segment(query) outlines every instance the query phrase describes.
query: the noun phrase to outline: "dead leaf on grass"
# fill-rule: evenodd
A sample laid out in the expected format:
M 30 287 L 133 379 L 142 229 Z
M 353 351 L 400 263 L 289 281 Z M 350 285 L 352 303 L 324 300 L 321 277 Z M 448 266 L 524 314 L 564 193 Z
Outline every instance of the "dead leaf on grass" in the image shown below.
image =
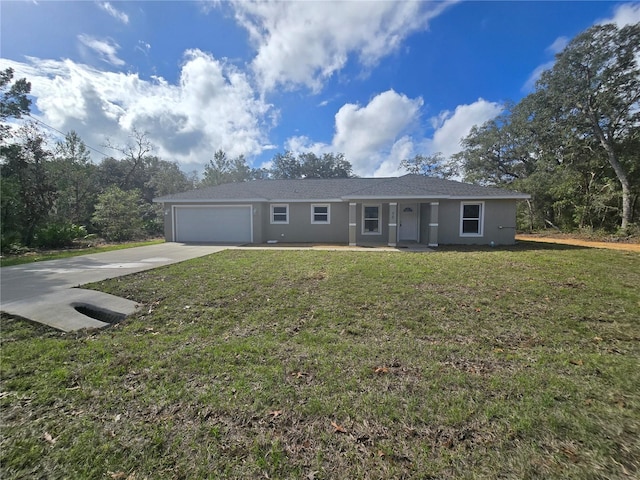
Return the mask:
M 334 433 L 347 433 L 347 430 L 342 426 L 332 421 L 331 424 L 334 428 Z
M 389 369 L 386 367 L 383 366 L 375 368 L 374 372 L 377 374 L 384 374 L 389 372 Z
M 584 364 L 583 360 L 579 359 L 575 360 L 576 359 L 571 359 L 569 362 L 574 365 L 581 366 Z
M 579 457 L 575 448 L 571 446 L 566 446 L 561 449 L 561 450 L 568 459 L 573 463 L 577 463 L 579 459 Z
M 107 472 L 110 477 L 115 480 L 120 480 L 124 479 L 129 480 L 135 480 L 136 476 L 135 472 L 130 473 L 132 474 L 127 475 L 124 471 L 114 472 L 109 471 Z
M 55 445 L 57 439 L 53 438 L 49 433 L 45 431 L 43 435 L 44 440 L 51 445 Z

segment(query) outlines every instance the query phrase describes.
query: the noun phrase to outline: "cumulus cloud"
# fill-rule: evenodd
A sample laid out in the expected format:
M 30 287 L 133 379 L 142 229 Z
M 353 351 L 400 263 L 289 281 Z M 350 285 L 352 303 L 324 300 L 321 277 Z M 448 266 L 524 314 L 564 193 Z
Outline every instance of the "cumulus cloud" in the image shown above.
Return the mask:
M 87 48 L 101 60 L 114 66 L 121 66 L 125 65 L 125 62 L 117 56 L 117 52 L 120 48 L 118 44 L 109 39 L 103 40 L 98 39 L 90 35 L 81 34 L 77 37 L 83 46 Z
M 109 2 L 98 2 L 98 7 L 116 19 L 124 24 L 129 24 L 129 18 L 127 14 L 117 9 Z
M 452 2 L 428 2 L 418 1 L 396 2 L 282 2 L 238 1 L 234 2 L 237 21 L 246 29 L 257 48 L 257 54 L 252 63 L 252 67 L 264 90 L 268 91 L 278 86 L 289 88 L 305 86 L 316 92 L 321 90 L 325 81 L 344 67 L 353 55 L 365 69 L 373 67 L 385 56 L 397 50 L 405 38 L 417 31 L 427 28 L 428 21 L 443 12 Z
M 197 168 L 208 162 L 215 150 L 223 148 L 230 156 L 258 154 L 265 149 L 267 125 L 273 107 L 257 97 L 245 74 L 199 50 L 191 50 L 185 53 L 178 83 L 173 84 L 158 76 L 146 81 L 134 73 L 107 72 L 68 60 L 45 60 L 29 57 L 25 63 L 0 59 L 0 68 L 14 67 L 17 77 L 24 76 L 31 80 L 35 104 L 43 121 L 61 131 L 76 130 L 87 144 L 98 147 L 108 137 L 113 144 L 125 144 L 133 128 L 148 132 L 149 139 L 157 148 L 157 154 L 168 160 L 175 160 L 192 168 Z
M 570 39 L 564 36 L 560 36 L 550 45 L 547 47 L 546 51 L 551 54 L 555 55 L 563 51 L 568 44 Z
M 355 174 L 361 176 L 370 176 L 377 172 L 383 162 L 399 162 L 402 158 L 398 157 L 405 151 L 398 146 L 409 141 L 407 135 L 418 126 L 421 108 L 423 104 L 422 98 L 411 99 L 392 90 L 388 90 L 377 95 L 365 106 L 348 103 L 342 106 L 335 116 L 335 132 L 331 143 L 315 142 L 305 136 L 297 136 L 289 138 L 286 143 L 286 149 L 297 153 L 309 151 L 319 154 L 330 152 L 343 153 L 352 166 Z M 382 170 L 389 171 L 388 165 Z
M 481 98 L 471 104 L 458 106 L 454 111 L 443 111 L 429 120 L 434 131 L 430 137 L 425 137 L 419 132 L 420 116 L 423 103 L 421 98 L 411 99 L 390 89 L 376 96 L 365 107 L 346 103 L 335 116 L 335 133 L 331 143 L 316 142 L 305 136 L 297 136 L 289 138 L 286 144 L 286 149 L 296 153 L 309 151 L 319 154 L 330 152 L 344 153 L 347 160 L 351 162 L 355 175 L 384 177 L 404 174 L 399 165 L 402 160 L 414 157 L 417 154 L 429 155 L 439 152 L 448 157 L 461 150 L 461 140 L 467 136 L 474 125 L 480 125 L 501 113 L 502 109 L 500 104 L 487 101 Z
M 461 142 L 470 132 L 473 126 L 477 125 L 481 125 L 487 121 L 494 118 L 502 112 L 503 108 L 499 103 L 486 101 L 480 97 L 477 101 L 471 104 L 459 105 L 453 113 L 447 111 L 445 115 L 440 115 L 441 123 L 435 131 L 432 138 L 429 143 L 429 147 L 430 153 L 440 152 L 446 157 L 453 155 L 461 150 Z
M 611 18 L 603 19 L 597 22 L 599 24 L 615 23 L 619 28 L 629 25 L 640 23 L 640 3 L 626 3 L 619 5 L 615 8 L 613 16 Z
M 543 73 L 547 70 L 551 69 L 555 65 L 555 60 L 551 60 L 540 65 L 535 68 L 526 81 L 520 90 L 524 93 L 527 94 L 531 92 L 535 89 L 536 83 L 540 78 Z

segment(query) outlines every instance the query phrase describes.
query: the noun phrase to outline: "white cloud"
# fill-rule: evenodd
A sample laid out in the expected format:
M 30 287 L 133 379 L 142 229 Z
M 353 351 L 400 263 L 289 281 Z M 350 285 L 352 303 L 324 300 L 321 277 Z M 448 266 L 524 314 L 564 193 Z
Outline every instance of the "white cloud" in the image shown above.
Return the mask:
M 330 152 L 343 153 L 352 166 L 355 174 L 361 176 L 370 176 L 376 174 L 383 162 L 395 161 L 399 163 L 402 158 L 398 157 L 404 150 L 399 146 L 409 141 L 407 135 L 418 125 L 420 112 L 423 102 L 421 98 L 411 99 L 392 90 L 388 90 L 377 95 L 365 106 L 350 104 L 343 105 L 335 115 L 335 133 L 330 144 L 313 141 L 305 136 L 290 137 L 286 143 L 286 149 L 296 153 L 310 151 L 319 154 Z M 391 168 L 387 165 L 383 169 L 384 173 Z
M 335 117 L 335 126 L 336 130 L 332 143 L 334 149 L 345 154 L 352 164 L 356 175 L 374 171 L 385 157 L 393 150 L 393 146 L 403 134 L 417 125 L 419 120 L 420 110 L 423 104 L 422 98 L 412 99 L 391 90 L 376 95 L 364 108 L 353 104 L 345 104 L 338 112 Z
M 252 67 L 264 90 L 269 91 L 281 85 L 287 88 L 305 86 L 317 92 L 321 90 L 325 81 L 345 66 L 351 57 L 355 56 L 363 67 L 370 68 L 376 65 L 381 58 L 397 50 L 405 38 L 417 31 L 427 28 L 428 21 L 443 12 L 452 2 L 427 2 L 417 1 L 395 2 L 274 2 L 242 1 L 238 0 L 234 4 L 237 20 L 249 33 L 257 48 L 257 54 L 252 63 Z
M 619 28 L 629 25 L 640 23 L 640 3 L 626 3 L 619 5 L 615 8 L 613 16 L 611 18 L 603 19 L 597 22 L 599 24 L 615 23 Z
M 251 156 L 269 148 L 265 125 L 270 119 L 272 107 L 259 99 L 243 73 L 199 50 L 186 51 L 178 83 L 171 84 L 161 77 L 144 80 L 134 73 L 107 72 L 68 60 L 61 61 L 30 58 L 25 64 L 0 58 L 0 70 L 11 66 L 16 72 L 16 77 L 27 77 L 32 84 L 32 91 L 40 117 L 43 121 L 61 131 L 76 130 L 86 143 L 95 147 L 102 145 L 108 136 L 112 144 L 125 144 L 132 129 L 146 131 L 159 156 L 168 160 L 174 160 L 195 169 L 208 162 L 215 150 L 223 149 L 231 156 L 243 155 Z
M 550 61 L 536 67 L 520 90 L 524 93 L 527 94 L 531 92 L 535 89 L 536 83 L 540 78 L 543 73 L 547 70 L 552 69 L 555 63 L 555 59 Z
M 553 59 L 540 65 L 535 68 L 521 88 L 522 93 L 527 94 L 533 91 L 535 88 L 536 83 L 539 79 L 544 71 L 551 69 L 555 63 L 555 59 Z M 554 42 L 545 49 L 546 52 L 554 56 L 562 52 L 569 43 L 570 39 L 564 36 L 560 36 L 554 40 Z
M 464 105 L 459 105 L 455 110 L 453 114 L 449 113 L 439 127 L 434 133 L 432 138 L 429 143 L 429 153 L 441 152 L 446 157 L 453 155 L 461 150 L 460 142 L 468 135 L 474 125 L 480 125 L 493 118 L 502 112 L 503 108 L 499 103 L 486 101 L 480 97 L 475 103 Z
M 399 168 L 400 161 L 413 157 L 417 154 L 429 155 L 439 152 L 448 157 L 461 150 L 461 140 L 467 136 L 474 125 L 480 125 L 501 113 L 503 107 L 497 103 L 487 101 L 481 98 L 471 104 L 458 106 L 454 112 L 444 111 L 430 119 L 434 132 L 431 138 L 425 138 L 419 133 L 420 115 L 423 102 L 421 98 L 412 99 L 391 90 L 376 95 L 365 107 L 346 103 L 335 116 L 335 133 L 331 143 L 315 142 L 307 136 L 297 136 L 289 138 L 286 143 L 286 149 L 296 153 L 309 151 L 319 154 L 330 152 L 344 153 L 347 160 L 352 164 L 355 174 L 366 177 L 370 176 L 383 177 L 401 175 L 406 173 Z
M 137 46 L 136 44 L 135 50 L 137 50 L 141 52 L 146 55 L 148 54 L 148 53 L 151 49 L 151 45 L 145 41 L 139 40 Z
M 555 55 L 563 51 L 568 44 L 570 39 L 564 36 L 560 36 L 549 46 L 547 47 L 546 51 L 551 54 Z
M 125 65 L 125 62 L 117 56 L 117 52 L 120 48 L 118 44 L 109 39 L 105 40 L 100 40 L 87 34 L 80 34 L 77 38 L 84 46 L 88 48 L 96 54 L 100 60 L 115 66 L 121 66 Z
M 127 14 L 117 9 L 109 2 L 98 2 L 99 8 L 106 12 L 114 18 L 121 22 L 125 24 L 129 24 L 129 18 Z

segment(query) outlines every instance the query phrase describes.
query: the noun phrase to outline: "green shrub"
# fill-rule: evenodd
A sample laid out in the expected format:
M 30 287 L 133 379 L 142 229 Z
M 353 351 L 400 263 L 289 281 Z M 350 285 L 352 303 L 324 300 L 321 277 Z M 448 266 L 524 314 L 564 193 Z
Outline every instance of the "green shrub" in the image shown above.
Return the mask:
M 86 227 L 77 225 L 70 223 L 53 223 L 41 228 L 36 231 L 35 238 L 35 245 L 42 248 L 59 248 L 73 245 L 73 241 L 79 238 L 84 238 L 87 234 Z

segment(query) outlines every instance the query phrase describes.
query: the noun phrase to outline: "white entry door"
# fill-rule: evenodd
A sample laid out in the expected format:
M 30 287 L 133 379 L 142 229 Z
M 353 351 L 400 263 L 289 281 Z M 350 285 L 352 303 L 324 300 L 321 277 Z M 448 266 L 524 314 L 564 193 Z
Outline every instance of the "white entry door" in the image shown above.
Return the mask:
M 399 207 L 400 212 L 399 217 L 400 221 L 399 232 L 399 241 L 418 241 L 418 204 L 400 204 Z

